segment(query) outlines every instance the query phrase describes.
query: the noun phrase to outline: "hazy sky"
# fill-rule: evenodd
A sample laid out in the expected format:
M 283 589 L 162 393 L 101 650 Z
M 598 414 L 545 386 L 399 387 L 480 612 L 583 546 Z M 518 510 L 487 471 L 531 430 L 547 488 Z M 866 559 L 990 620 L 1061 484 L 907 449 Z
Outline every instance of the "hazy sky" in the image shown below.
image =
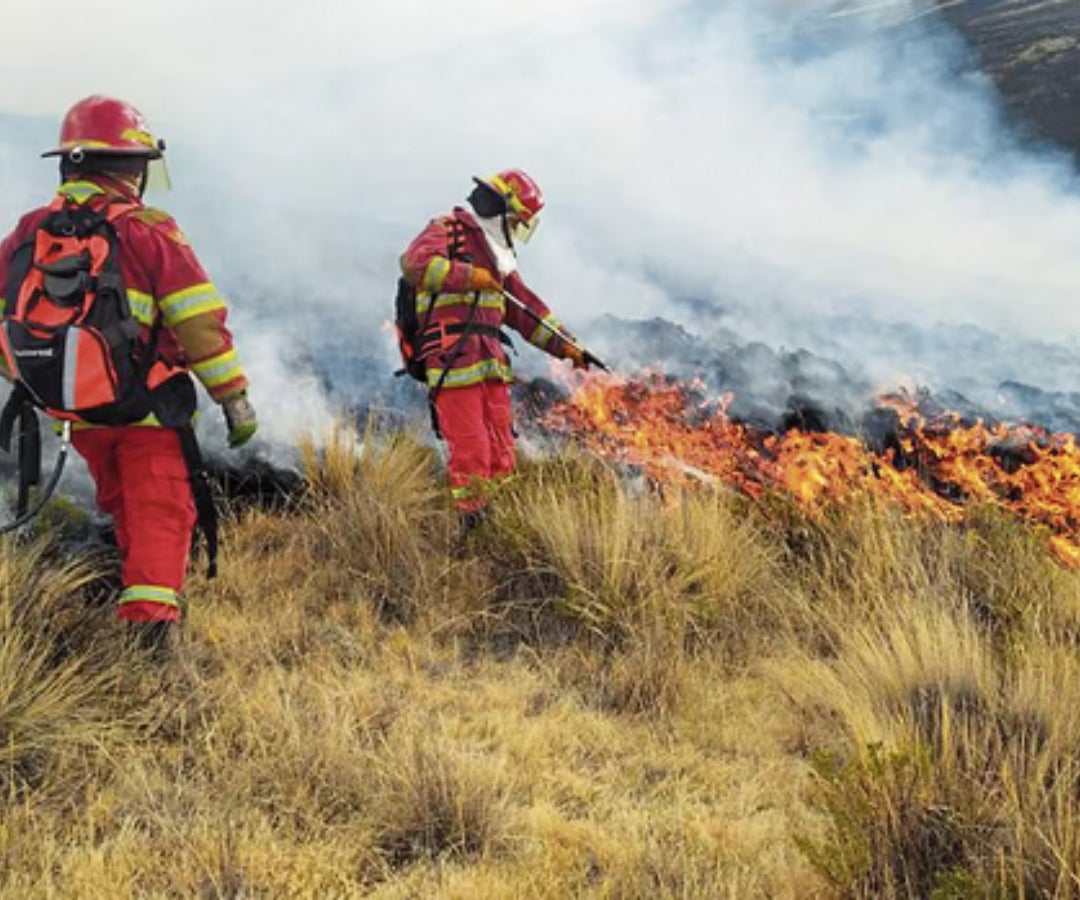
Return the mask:
M 323 418 L 328 408 L 314 373 L 294 384 L 298 356 L 348 367 L 349 347 L 363 348 L 371 369 L 355 381 L 380 384 L 393 365 L 391 343 L 378 327 L 389 315 L 397 254 L 427 218 L 462 200 L 472 175 L 523 166 L 543 185 L 548 201 L 542 228 L 521 257 L 525 278 L 589 341 L 604 342 L 587 327 L 597 313 L 667 317 L 702 328 L 688 296 L 728 309 L 723 322 L 750 337 L 858 355 L 857 345 L 838 345 L 829 325 L 835 315 L 921 324 L 969 322 L 996 333 L 1071 343 L 1080 332 L 1075 286 L 1080 283 L 1080 198 L 1064 156 L 1016 149 L 1001 127 L 992 91 L 980 77 L 957 77 L 960 44 L 923 29 L 876 30 L 921 9 L 924 4 L 717 0 L 549 0 L 542 4 L 400 0 L 192 0 L 173 2 L 21 3 L 6 15 L 10 39 L 0 59 L 0 111 L 17 117 L 0 119 L 0 217 L 13 221 L 22 206 L 51 189 L 56 169 L 29 153 L 28 137 L 50 136 L 67 105 L 92 92 L 114 93 L 134 101 L 167 141 L 175 191 L 152 199 L 176 213 L 210 270 L 229 291 L 242 352 L 252 368 L 255 401 L 273 414 L 272 437 Z M 905 364 L 876 353 L 865 369 L 885 380 Z M 1058 388 L 1074 373 L 1046 372 L 1030 381 Z

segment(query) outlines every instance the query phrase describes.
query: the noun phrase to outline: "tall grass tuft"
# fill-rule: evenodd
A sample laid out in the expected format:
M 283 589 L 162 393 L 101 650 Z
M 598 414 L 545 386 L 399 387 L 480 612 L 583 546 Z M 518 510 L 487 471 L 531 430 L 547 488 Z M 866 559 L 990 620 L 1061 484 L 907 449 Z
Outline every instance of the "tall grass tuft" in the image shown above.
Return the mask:
M 335 561 L 333 566 L 325 566 L 323 590 L 327 595 L 371 601 L 390 620 L 407 621 L 439 595 L 449 531 L 444 492 L 438 485 L 436 460 L 431 450 L 406 434 L 380 435 L 372 421 L 360 441 L 350 432 L 340 428 L 331 434 L 319 452 L 310 441 L 302 446 L 305 473 L 311 485 L 312 506 L 306 518 L 315 561 Z
M 610 644 L 654 626 L 657 615 L 671 623 L 675 630 L 706 642 L 738 633 L 746 618 L 765 614 L 774 587 L 775 555 L 752 523 L 734 513 L 731 499 L 715 493 L 691 494 L 669 503 L 652 494 L 630 494 L 614 473 L 586 460 L 571 458 L 528 469 L 508 495 L 500 498 L 497 520 L 503 539 L 495 548 L 499 563 L 511 578 L 518 578 L 517 593 L 554 596 L 563 613 Z
M 666 500 L 650 493 L 631 493 L 613 472 L 587 460 L 571 457 L 530 467 L 497 503 L 497 535 L 487 551 L 513 598 L 551 610 L 582 639 L 579 653 L 563 655 L 568 682 L 582 685 L 604 707 L 635 713 L 670 713 L 683 695 L 682 680 L 688 660 L 701 651 L 742 664 L 761 649 L 780 605 L 774 578 L 778 558 L 754 524 L 736 514 L 731 497 L 704 492 Z
M 95 644 L 76 650 L 65 640 L 70 630 L 84 625 L 94 614 L 81 608 L 80 597 L 99 575 L 90 561 L 57 561 L 44 541 L 22 547 L 11 537 L 0 540 L 0 802 L 9 802 L 37 789 L 63 793 L 70 785 L 68 776 L 78 778 L 78 766 L 66 765 L 88 751 L 130 733 L 131 723 L 116 695 L 123 682 L 122 641 L 116 640 L 112 647 Z
M 1031 627 L 1034 608 L 1055 598 L 1027 596 L 1024 604 L 1009 607 L 1010 585 L 1045 579 L 1046 555 L 1023 553 L 1026 536 L 997 521 L 986 523 L 1006 549 L 1020 570 L 976 599 L 971 593 L 972 573 L 1000 570 L 1004 559 L 973 559 L 968 550 L 971 534 L 947 533 L 935 552 L 904 555 L 906 593 L 884 597 L 862 586 L 863 614 L 840 615 L 845 597 L 822 598 L 822 584 L 814 584 L 815 604 L 833 610 L 826 619 L 834 642 L 825 658 L 799 657 L 774 664 L 787 691 L 808 714 L 817 709 L 833 725 L 831 739 L 821 741 L 816 755 L 817 789 L 810 797 L 827 813 L 833 830 L 826 841 L 808 846 L 809 856 L 843 896 L 954 896 L 947 891 L 970 891 L 957 896 L 1071 896 L 1080 875 L 1075 823 L 1080 804 L 1075 781 L 1080 691 L 1075 653 L 1043 642 Z M 988 617 L 985 597 L 994 597 L 998 613 Z M 918 527 L 901 523 L 910 541 Z
M 503 760 L 479 749 L 457 746 L 436 723 L 423 723 L 409 717 L 398 724 L 369 759 L 368 774 L 372 781 L 374 812 L 378 824 L 376 841 L 391 868 L 400 868 L 422 859 L 474 859 L 505 850 L 510 839 L 510 797 L 513 785 Z

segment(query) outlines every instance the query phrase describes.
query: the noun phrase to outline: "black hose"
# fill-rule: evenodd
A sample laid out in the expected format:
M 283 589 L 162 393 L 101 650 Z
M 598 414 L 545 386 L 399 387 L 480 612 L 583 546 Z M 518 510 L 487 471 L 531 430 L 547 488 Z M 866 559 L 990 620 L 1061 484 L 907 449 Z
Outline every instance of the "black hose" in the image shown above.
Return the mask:
M 30 522 L 38 514 L 54 493 L 63 471 L 69 449 L 71 425 L 65 421 L 62 432 L 61 444 L 53 471 L 48 481 L 41 490 L 37 502 L 23 513 L 10 522 L 0 525 L 0 536 L 15 530 Z

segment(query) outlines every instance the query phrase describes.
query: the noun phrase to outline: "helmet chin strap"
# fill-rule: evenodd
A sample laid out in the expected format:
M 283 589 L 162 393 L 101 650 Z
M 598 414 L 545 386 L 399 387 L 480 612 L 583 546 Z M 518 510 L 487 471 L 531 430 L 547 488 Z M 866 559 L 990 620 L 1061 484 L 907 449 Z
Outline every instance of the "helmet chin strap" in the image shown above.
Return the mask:
M 509 249 L 514 250 L 514 243 L 511 229 L 509 223 L 509 213 L 505 210 L 500 218 L 501 218 L 501 228 Z

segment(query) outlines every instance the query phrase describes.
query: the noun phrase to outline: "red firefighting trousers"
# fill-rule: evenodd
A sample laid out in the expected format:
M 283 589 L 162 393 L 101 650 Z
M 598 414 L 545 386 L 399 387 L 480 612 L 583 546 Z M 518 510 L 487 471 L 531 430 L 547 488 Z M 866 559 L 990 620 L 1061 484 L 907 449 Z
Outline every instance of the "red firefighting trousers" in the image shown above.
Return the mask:
M 183 583 L 196 515 L 188 473 L 176 432 L 167 428 L 126 426 L 75 431 L 72 444 L 85 459 L 96 487 L 97 502 L 103 511 L 112 516 L 122 560 L 122 590 L 116 615 L 130 621 L 173 621 L 179 618 L 177 595 Z
M 462 387 L 442 388 L 435 398 L 439 426 L 449 450 L 448 477 L 454 505 L 463 513 L 484 507 L 491 481 L 511 474 L 515 468 L 515 459 L 512 410 L 509 387 L 501 382 L 491 381 Z

